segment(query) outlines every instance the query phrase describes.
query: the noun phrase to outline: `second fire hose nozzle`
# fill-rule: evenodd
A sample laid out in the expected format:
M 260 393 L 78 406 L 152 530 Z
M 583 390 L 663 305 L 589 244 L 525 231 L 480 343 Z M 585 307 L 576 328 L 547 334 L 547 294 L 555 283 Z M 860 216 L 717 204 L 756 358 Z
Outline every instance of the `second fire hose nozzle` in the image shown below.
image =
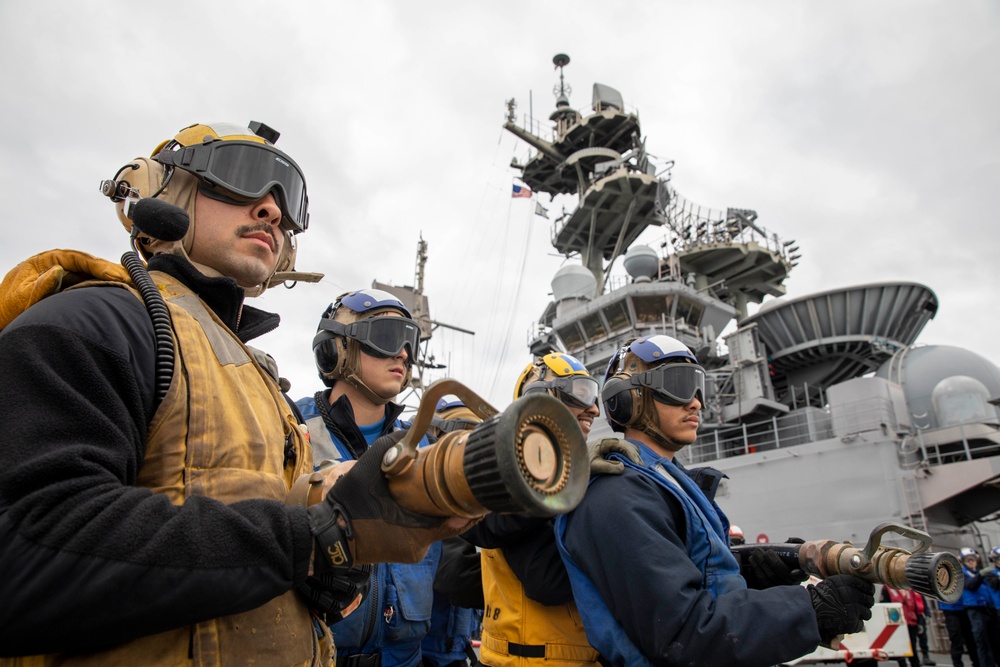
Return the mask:
M 789 567 L 800 568 L 809 574 L 822 578 L 840 574 L 850 574 L 874 583 L 882 584 L 897 589 L 909 589 L 944 602 L 954 603 L 961 597 L 964 585 L 961 565 L 957 557 L 948 552 L 929 552 L 930 538 L 926 533 L 899 524 L 885 523 L 876 527 L 865 548 L 858 548 L 849 543 L 830 540 L 807 541 L 803 543 L 751 544 L 732 547 L 734 553 L 747 552 L 755 548 L 764 548 L 777 554 Z M 922 544 L 913 552 L 881 545 L 881 538 L 887 531 L 918 540 Z

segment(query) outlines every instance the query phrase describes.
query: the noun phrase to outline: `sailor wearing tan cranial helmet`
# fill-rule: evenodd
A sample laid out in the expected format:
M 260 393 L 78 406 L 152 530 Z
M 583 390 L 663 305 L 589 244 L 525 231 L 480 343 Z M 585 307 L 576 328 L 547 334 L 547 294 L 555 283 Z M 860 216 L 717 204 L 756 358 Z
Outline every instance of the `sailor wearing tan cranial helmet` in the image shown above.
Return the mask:
M 288 502 L 294 480 L 313 476 L 313 452 L 288 402 L 245 344 L 278 326 L 278 317 L 245 304 L 246 292 L 274 284 L 280 257 L 292 264 L 286 241 L 307 223 L 305 183 L 294 164 L 272 146 L 277 135 L 260 126 L 233 131 L 214 124 L 183 132 L 148 159 L 130 162 L 100 188 L 114 203 L 130 202 L 136 229 L 161 238 L 142 246 L 149 265 L 129 251 L 120 265 L 72 250 L 49 251 L 23 261 L 0 285 L 16 313 L 0 326 L 0 397 L 15 408 L 0 411 L 0 488 L 0 560 L 12 577 L 0 577 L 0 654 L 20 663 L 45 664 L 54 653 L 69 662 L 133 664 L 156 654 L 158 663 L 333 664 L 333 636 L 323 619 L 349 611 L 360 578 L 350 566 L 415 561 L 442 539 L 467 528 L 468 520 L 444 520 L 403 510 L 389 492 L 380 464 L 394 440 L 377 438 L 320 501 L 308 506 Z M 36 591 L 69 591 L 51 604 L 38 605 Z M 87 503 L 80 492 L 100 487 L 100 499 Z M 405 373 L 390 367 L 397 390 Z M 128 623 L 121 623 L 121 608 L 129 609 Z M 89 567 L 61 566 L 83 560 Z
M 158 254 L 180 254 L 208 277 L 228 275 L 216 265 L 221 260 L 244 263 L 234 276 L 250 297 L 286 280 L 318 281 L 320 275 L 296 272 L 294 235 L 305 230 L 308 224 L 308 201 L 304 176 L 295 161 L 274 146 L 280 134 L 262 123 L 251 122 L 248 127 L 227 123 L 197 124 L 189 126 L 155 148 L 150 158 L 140 157 L 123 166 L 113 179 L 102 182 L 102 191 L 118 204 L 118 217 L 128 231 L 134 231 L 126 206 L 138 199 L 153 198 L 175 205 L 187 213 L 190 221 L 186 234 L 178 241 L 157 239 L 138 233 L 138 248 L 145 259 Z M 257 266 L 223 247 L 209 221 L 220 204 L 247 207 L 247 220 L 236 232 L 260 247 L 247 251 L 267 261 Z M 269 208 L 280 210 L 280 223 L 276 229 L 267 221 L 270 217 Z M 278 256 L 272 267 L 273 257 L 265 257 L 269 252 Z

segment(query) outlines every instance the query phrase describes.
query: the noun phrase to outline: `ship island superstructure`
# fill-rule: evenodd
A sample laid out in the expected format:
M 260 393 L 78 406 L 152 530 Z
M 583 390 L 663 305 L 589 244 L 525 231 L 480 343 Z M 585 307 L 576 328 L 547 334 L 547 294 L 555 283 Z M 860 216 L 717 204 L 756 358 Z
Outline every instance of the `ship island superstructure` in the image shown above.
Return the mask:
M 534 118 L 518 123 L 515 100 L 508 100 L 505 128 L 532 147 L 530 158 L 510 164 L 531 192 L 576 197 L 577 205 L 554 220 L 550 241 L 568 261 L 552 279 L 552 299 L 540 317 L 529 347 L 535 356 L 561 349 L 579 358 L 594 376 L 602 380 L 609 360 L 625 340 L 661 332 L 678 338 L 693 349 L 710 376 L 698 442 L 677 455 L 688 466 L 710 465 L 727 473 L 717 500 L 750 539 L 781 541 L 790 536 L 864 542 L 873 527 L 889 520 L 931 533 L 935 550 L 974 546 L 982 552 L 1000 542 L 1000 369 L 984 357 L 959 347 L 918 345 L 919 332 L 937 314 L 938 300 L 931 288 L 914 282 L 885 282 L 837 288 L 799 297 L 786 296 L 785 280 L 801 258 L 799 246 L 760 225 L 756 211 L 744 208 L 708 209 L 685 199 L 671 185 L 672 162 L 658 163 L 647 151 L 638 113 L 627 109 L 618 90 L 595 83 L 590 108 L 572 109 L 563 73 L 569 57 L 560 53 L 553 60 L 559 74 L 550 134 L 537 130 Z M 651 227 L 663 228 L 659 249 L 636 241 Z M 612 435 L 603 419 L 596 423 L 590 439 Z M 611 275 L 612 265 L 620 258 L 628 277 Z

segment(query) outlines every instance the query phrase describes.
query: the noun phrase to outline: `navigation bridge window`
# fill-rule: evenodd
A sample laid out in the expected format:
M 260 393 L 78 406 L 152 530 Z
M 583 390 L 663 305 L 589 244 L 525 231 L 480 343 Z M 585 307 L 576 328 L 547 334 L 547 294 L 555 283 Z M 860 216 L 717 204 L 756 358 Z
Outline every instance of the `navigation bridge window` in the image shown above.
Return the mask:
M 599 310 L 583 316 L 575 322 L 570 323 L 555 330 L 569 350 L 579 350 L 590 342 L 606 339 L 609 335 L 630 329 L 632 323 L 626 300 L 620 300 L 606 306 Z
M 588 340 L 593 340 L 607 336 L 608 332 L 604 325 L 599 313 L 596 312 L 584 317 L 581 321 L 585 334 Z
M 558 335 L 568 349 L 573 350 L 582 348 L 585 343 L 585 339 L 579 328 L 574 323 L 558 329 L 557 330 Z
M 671 294 L 664 296 L 633 296 L 632 300 L 636 315 L 637 324 L 657 324 L 663 321 L 682 321 L 693 327 L 699 327 L 705 311 L 704 305 L 687 298 Z
M 631 322 L 625 301 L 621 300 L 614 303 L 606 307 L 602 311 L 609 326 L 611 331 L 614 332 L 631 327 Z
M 670 321 L 673 299 L 673 295 L 664 296 L 636 296 L 632 297 L 632 301 L 636 316 L 636 322 L 639 324 L 659 324 L 665 319 Z
M 704 313 L 704 306 L 682 297 L 677 300 L 676 319 L 685 321 L 690 325 L 695 327 L 699 326 Z

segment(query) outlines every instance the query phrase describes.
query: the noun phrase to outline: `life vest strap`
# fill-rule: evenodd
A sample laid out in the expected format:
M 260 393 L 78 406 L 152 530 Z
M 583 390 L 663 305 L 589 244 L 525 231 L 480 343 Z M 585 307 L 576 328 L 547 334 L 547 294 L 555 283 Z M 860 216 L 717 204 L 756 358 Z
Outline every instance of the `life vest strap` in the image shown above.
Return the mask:
M 549 643 L 543 644 L 520 644 L 495 637 L 484 631 L 481 640 L 484 647 L 497 654 L 528 658 L 539 658 L 549 660 L 559 660 L 577 662 L 593 662 L 598 660 L 599 655 L 597 651 L 589 646 L 578 646 L 574 645 Z

